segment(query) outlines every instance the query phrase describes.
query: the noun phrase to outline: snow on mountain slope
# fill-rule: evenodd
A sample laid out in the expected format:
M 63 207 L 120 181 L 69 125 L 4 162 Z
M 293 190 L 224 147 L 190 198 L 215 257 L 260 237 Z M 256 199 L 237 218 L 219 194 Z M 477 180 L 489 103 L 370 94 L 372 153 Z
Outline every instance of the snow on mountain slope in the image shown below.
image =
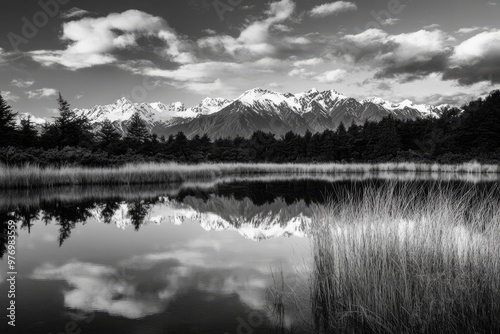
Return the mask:
M 390 113 L 407 110 L 411 110 L 419 113 L 423 116 L 439 116 L 446 105 L 436 107 L 422 104 L 415 104 L 411 101 L 406 100 L 400 103 L 393 103 L 380 98 L 367 99 L 359 102 L 334 90 L 320 92 L 314 88 L 306 92 L 295 94 L 274 92 L 266 89 L 256 88 L 244 93 L 235 100 L 240 102 L 244 106 L 251 108 L 255 112 L 279 115 L 286 111 L 301 115 L 312 112 L 322 112 L 326 114 L 336 111 L 341 111 L 353 114 L 360 106 L 372 103 L 384 109 Z M 136 111 L 140 112 L 142 117 L 149 123 L 161 122 L 166 123 L 174 119 L 190 119 L 205 115 L 212 115 L 231 105 L 233 101 L 221 98 L 207 98 L 191 108 L 186 108 L 182 102 L 175 102 L 167 106 L 161 102 L 149 103 L 134 103 L 123 97 L 112 104 L 102 106 L 98 105 L 90 109 L 74 109 L 79 113 L 86 116 L 94 123 L 100 123 L 106 118 L 114 122 L 123 122 L 128 120 Z
M 199 104 L 190 108 L 190 109 L 196 116 L 199 115 L 209 115 L 217 112 L 229 105 L 232 101 L 226 99 L 220 98 L 209 98 L 207 97 Z
M 280 107 L 284 107 L 297 113 L 301 111 L 301 107 L 298 100 L 295 95 L 289 94 L 283 94 L 259 88 L 255 88 L 244 93 L 244 94 L 237 98 L 237 101 L 239 101 L 245 105 L 257 111 L 266 111 L 280 114 Z
M 297 94 L 281 93 L 259 88 L 254 88 L 244 93 L 233 101 L 221 98 L 206 98 L 196 105 L 188 108 L 181 102 L 166 104 L 160 102 L 148 103 L 134 103 L 125 98 L 121 98 L 114 103 L 106 105 L 97 105 L 89 109 L 74 109 L 79 114 L 88 117 L 91 123 L 97 125 L 108 119 L 124 132 L 130 119 L 135 112 L 139 112 L 148 125 L 150 130 L 158 135 L 172 135 L 182 131 L 190 138 L 196 135 L 208 134 L 212 139 L 223 137 L 249 136 L 259 130 L 283 135 L 290 130 L 303 135 L 306 131 L 319 132 L 329 129 L 334 130 L 342 123 L 348 125 L 353 123 L 362 124 L 366 121 L 378 121 L 391 114 L 397 119 L 412 119 L 428 117 L 439 117 L 447 106 L 432 106 L 412 103 L 409 99 L 396 104 L 381 98 L 373 98 L 360 101 L 333 90 L 321 91 L 314 89 Z
M 407 109 L 416 110 L 424 116 L 439 117 L 445 108 L 449 107 L 449 105 L 432 106 L 428 105 L 420 104 L 415 104 L 410 100 L 407 99 L 399 103 L 395 103 L 387 101 L 381 98 L 376 97 L 368 99 L 362 101 L 363 104 L 369 103 L 373 103 L 378 105 L 389 111 L 394 111 Z
M 77 113 L 88 117 L 91 123 L 100 123 L 107 119 L 113 122 L 124 122 L 129 120 L 135 112 L 139 112 L 144 120 L 150 124 L 159 123 L 167 123 L 174 119 L 180 118 L 187 119 L 198 117 L 200 115 L 208 115 L 218 111 L 230 103 L 230 101 L 219 98 L 207 98 L 197 105 L 187 109 L 182 102 L 175 102 L 169 105 L 166 105 L 160 102 L 148 103 L 133 103 L 124 97 L 111 104 L 102 106 L 98 105 L 90 109 L 74 109 Z

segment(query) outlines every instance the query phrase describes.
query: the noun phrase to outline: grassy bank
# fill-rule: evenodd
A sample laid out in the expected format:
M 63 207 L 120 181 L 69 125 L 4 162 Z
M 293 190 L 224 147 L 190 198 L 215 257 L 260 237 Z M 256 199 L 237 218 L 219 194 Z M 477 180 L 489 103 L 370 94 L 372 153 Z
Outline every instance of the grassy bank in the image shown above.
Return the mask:
M 27 188 L 75 185 L 119 185 L 142 184 L 167 184 L 187 181 L 212 180 L 218 177 L 231 176 L 272 175 L 321 175 L 344 174 L 348 173 L 360 175 L 366 175 L 387 172 L 410 173 L 427 173 L 434 175 L 446 173 L 472 174 L 498 174 L 500 169 L 499 165 L 483 165 L 476 163 L 470 163 L 458 165 L 419 164 L 413 163 L 361 164 L 212 164 L 184 165 L 171 163 L 173 164 L 130 164 L 122 167 L 112 168 L 88 168 L 80 167 L 44 168 L 37 166 L 29 165 L 22 167 L 12 167 L 0 166 L 0 188 Z
M 396 196 L 393 187 L 375 190 L 368 188 L 362 196 L 346 193 L 343 201 L 318 209 L 313 230 L 313 250 L 312 299 L 315 330 L 321 333 L 500 333 L 500 244 L 497 239 L 500 234 L 500 200 L 488 194 L 477 196 L 466 193 L 461 195 L 441 189 L 432 190 L 424 199 L 416 200 L 419 189 L 408 189 L 406 194 Z

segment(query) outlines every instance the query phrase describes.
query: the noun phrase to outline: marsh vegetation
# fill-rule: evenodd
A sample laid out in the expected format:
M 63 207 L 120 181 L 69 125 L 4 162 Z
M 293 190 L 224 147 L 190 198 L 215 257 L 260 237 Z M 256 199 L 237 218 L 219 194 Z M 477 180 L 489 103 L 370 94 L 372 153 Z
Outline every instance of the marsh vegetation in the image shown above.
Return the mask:
M 79 167 L 42 167 L 35 165 L 27 165 L 20 167 L 14 167 L 0 166 L 0 188 L 27 188 L 75 185 L 120 185 L 143 184 L 169 184 L 190 181 L 208 181 L 223 177 L 274 176 L 300 177 L 337 176 L 355 177 L 391 179 L 405 178 L 410 179 L 418 178 L 429 179 L 437 179 L 448 174 L 451 178 L 473 176 L 490 176 L 497 177 L 500 170 L 499 165 L 485 165 L 474 162 L 462 164 L 451 165 L 408 163 L 354 164 L 203 164 L 191 165 L 171 163 L 155 163 L 129 164 L 121 167 L 101 168 Z
M 455 189 L 437 188 L 425 190 L 416 186 L 396 189 L 393 185 L 383 188 L 366 188 L 363 194 L 355 194 L 345 190 L 343 199 L 318 209 L 312 230 L 313 242 L 313 259 L 311 285 L 311 292 L 315 330 L 321 333 L 498 333 L 500 329 L 500 201 L 491 191 L 479 194 Z

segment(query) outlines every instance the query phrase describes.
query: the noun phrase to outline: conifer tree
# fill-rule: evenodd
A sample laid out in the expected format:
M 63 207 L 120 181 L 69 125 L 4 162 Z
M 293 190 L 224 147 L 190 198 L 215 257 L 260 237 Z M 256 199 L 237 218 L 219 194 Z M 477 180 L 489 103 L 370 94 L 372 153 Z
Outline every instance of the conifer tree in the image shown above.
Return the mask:
M 118 130 L 114 127 L 112 123 L 109 119 L 105 119 L 100 130 L 98 134 L 99 142 L 101 148 L 106 148 L 113 144 L 117 142 L 121 139 L 121 135 Z
M 146 122 L 140 116 L 139 112 L 135 112 L 131 118 L 126 138 L 127 139 L 133 142 L 140 143 L 144 143 L 148 139 L 149 135 L 149 131 L 148 131 Z
M 60 92 L 57 101 L 59 105 L 59 116 L 55 118 L 54 123 L 44 128 L 44 132 L 42 136 L 42 141 L 51 144 L 48 146 L 57 146 L 61 147 L 70 146 L 74 147 L 79 146 L 85 146 L 91 144 L 93 140 L 93 135 L 91 131 L 92 127 L 87 117 L 77 115 L 74 111 L 70 109 L 70 105 L 62 96 Z
M 35 127 L 34 123 L 31 121 L 31 117 L 30 115 L 25 118 L 21 119 L 19 131 L 19 138 L 20 144 L 24 147 L 30 147 L 35 146 L 38 140 L 38 132 Z
M 13 143 L 13 135 L 16 129 L 16 125 L 15 120 L 17 115 L 7 103 L 4 99 L 0 93 L 0 146 L 7 146 Z

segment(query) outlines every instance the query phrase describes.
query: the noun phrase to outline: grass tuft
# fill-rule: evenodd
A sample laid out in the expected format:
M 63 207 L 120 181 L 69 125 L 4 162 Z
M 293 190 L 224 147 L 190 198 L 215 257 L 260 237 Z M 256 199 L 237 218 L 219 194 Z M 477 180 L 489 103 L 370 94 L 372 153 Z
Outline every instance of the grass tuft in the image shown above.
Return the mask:
M 468 191 L 458 192 L 436 187 L 423 197 L 420 188 L 412 187 L 397 191 L 393 185 L 383 189 L 367 188 L 362 196 L 354 195 L 346 190 L 342 200 L 322 208 L 318 207 L 312 230 L 313 236 L 313 252 L 312 297 L 315 330 L 320 333 L 500 333 L 500 201 L 491 194 L 474 195 Z

